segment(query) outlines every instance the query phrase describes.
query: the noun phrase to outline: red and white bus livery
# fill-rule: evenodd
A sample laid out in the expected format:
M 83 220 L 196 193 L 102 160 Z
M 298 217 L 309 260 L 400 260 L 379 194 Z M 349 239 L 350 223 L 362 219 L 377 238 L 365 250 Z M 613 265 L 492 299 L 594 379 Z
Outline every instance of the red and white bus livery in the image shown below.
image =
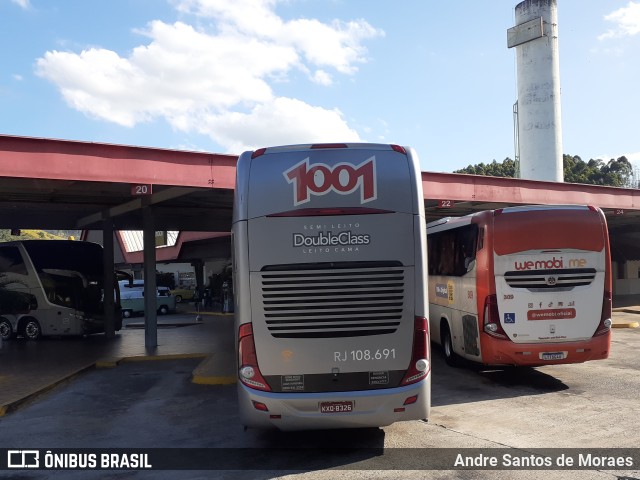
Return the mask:
M 607 225 L 603 212 L 597 207 L 555 205 L 517 207 L 481 212 L 463 217 L 442 219 L 427 225 L 428 236 L 430 317 L 432 339 L 442 345 L 447 364 L 456 364 L 461 358 L 488 365 L 520 365 L 535 366 L 563 363 L 574 363 L 608 358 L 610 347 L 611 309 L 611 267 Z

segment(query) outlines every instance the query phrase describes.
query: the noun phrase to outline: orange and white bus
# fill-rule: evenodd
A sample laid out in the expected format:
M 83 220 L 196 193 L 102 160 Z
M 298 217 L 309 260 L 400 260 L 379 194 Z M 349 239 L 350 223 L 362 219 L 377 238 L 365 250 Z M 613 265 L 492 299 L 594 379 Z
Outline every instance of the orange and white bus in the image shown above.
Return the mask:
M 427 224 L 430 316 L 431 340 L 441 344 L 447 364 L 456 365 L 463 359 L 487 365 L 541 366 L 551 364 L 574 363 L 607 358 L 609 353 L 612 304 L 611 266 L 607 223 L 602 210 L 592 206 L 555 205 L 514 207 L 481 212 L 459 218 L 446 218 Z

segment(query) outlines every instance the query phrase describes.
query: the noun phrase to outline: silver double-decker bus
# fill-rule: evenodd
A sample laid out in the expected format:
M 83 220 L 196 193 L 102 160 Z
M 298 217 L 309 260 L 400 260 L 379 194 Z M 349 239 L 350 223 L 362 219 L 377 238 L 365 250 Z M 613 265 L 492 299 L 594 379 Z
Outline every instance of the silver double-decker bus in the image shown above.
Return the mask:
M 402 420 L 427 419 L 429 414 L 431 372 L 428 321 L 426 234 L 421 176 L 417 156 L 412 149 L 395 145 L 359 144 L 324 144 L 271 147 L 243 153 L 238 160 L 233 220 L 234 278 L 239 410 L 242 423 L 248 427 L 275 427 L 285 430 L 383 426 Z

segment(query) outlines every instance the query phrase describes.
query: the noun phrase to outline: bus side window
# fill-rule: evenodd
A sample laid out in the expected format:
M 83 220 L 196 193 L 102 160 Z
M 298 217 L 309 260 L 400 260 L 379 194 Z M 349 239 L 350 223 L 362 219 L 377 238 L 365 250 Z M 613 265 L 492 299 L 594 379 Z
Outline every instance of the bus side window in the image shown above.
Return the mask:
M 484 245 L 484 227 L 479 227 L 478 234 L 477 246 L 476 251 L 479 251 L 483 249 Z
M 456 244 L 458 248 L 458 262 L 456 266 L 456 276 L 463 276 L 473 268 L 476 254 L 478 233 L 478 227 L 474 224 L 456 230 Z
M 464 250 L 464 274 L 471 270 L 472 270 L 475 264 L 478 241 L 478 225 L 472 224 L 460 232 L 462 234 L 463 238 L 461 242 Z
M 28 275 L 27 269 L 20 252 L 18 248 L 13 246 L 8 246 L 0 248 L 0 272 L 7 273 L 13 273 L 23 275 Z
M 453 276 L 463 276 L 474 267 L 475 263 L 476 253 L 478 249 L 478 225 L 472 224 L 450 230 L 429 234 L 427 235 L 428 246 L 428 270 L 430 275 Z

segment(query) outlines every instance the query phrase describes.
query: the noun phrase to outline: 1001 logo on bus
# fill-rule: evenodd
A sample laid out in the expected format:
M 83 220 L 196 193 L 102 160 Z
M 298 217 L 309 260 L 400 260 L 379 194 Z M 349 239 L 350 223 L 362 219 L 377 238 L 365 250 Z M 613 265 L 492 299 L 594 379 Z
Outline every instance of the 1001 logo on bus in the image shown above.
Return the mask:
M 348 163 L 339 163 L 332 167 L 321 163 L 310 164 L 308 157 L 283 173 L 286 180 L 294 185 L 294 205 L 299 205 L 310 201 L 310 195 L 322 196 L 332 191 L 346 196 L 360 189 L 360 204 L 377 199 L 375 156 L 355 166 Z

